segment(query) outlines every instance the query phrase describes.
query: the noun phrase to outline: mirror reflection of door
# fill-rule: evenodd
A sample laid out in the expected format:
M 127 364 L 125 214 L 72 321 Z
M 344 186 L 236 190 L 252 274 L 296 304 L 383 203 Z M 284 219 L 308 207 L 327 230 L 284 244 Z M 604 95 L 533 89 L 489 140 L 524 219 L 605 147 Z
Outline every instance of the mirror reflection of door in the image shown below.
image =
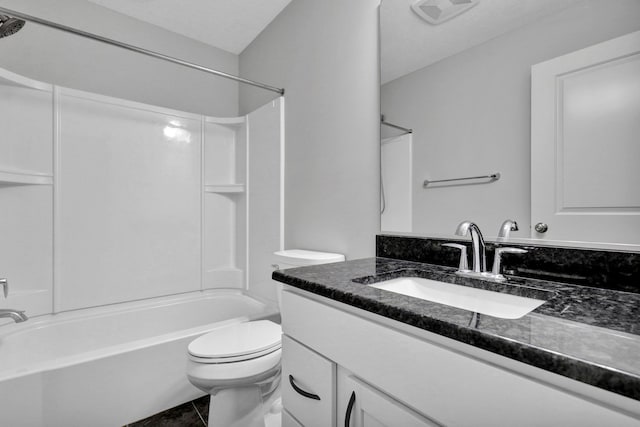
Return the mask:
M 640 240 L 640 119 L 640 32 L 636 32 L 532 66 L 532 234 L 537 238 L 553 240 L 572 240 L 637 244 Z

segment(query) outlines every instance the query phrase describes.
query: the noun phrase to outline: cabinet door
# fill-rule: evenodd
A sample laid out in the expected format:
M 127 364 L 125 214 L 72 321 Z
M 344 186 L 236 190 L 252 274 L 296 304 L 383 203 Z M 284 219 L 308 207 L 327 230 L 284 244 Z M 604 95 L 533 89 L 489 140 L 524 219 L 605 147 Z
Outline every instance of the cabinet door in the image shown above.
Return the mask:
M 338 402 L 338 425 L 342 426 L 357 427 L 432 427 L 440 425 L 407 407 L 385 394 L 371 387 L 355 377 L 347 374 L 341 374 L 338 383 L 338 398 L 342 401 Z
M 282 427 L 304 427 L 303 425 L 298 422 L 295 418 L 285 410 L 283 410 L 282 413 Z
M 284 408 L 298 421 L 305 427 L 329 427 L 334 425 L 334 416 L 335 364 L 322 356 L 287 336 L 284 334 L 282 341 L 283 348 L 282 367 L 282 395 Z
M 640 169 L 636 166 L 640 155 L 638 136 L 640 129 L 640 35 L 639 31 L 532 66 L 531 168 L 532 172 L 532 237 L 547 240 L 572 240 L 598 242 L 640 244 Z

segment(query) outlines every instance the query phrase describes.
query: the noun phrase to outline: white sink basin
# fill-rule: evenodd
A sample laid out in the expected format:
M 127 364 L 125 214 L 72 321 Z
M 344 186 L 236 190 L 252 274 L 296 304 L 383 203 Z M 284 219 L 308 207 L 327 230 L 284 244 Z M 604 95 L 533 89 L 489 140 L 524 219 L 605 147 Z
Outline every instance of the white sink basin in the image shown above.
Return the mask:
M 411 277 L 393 279 L 369 285 L 371 287 L 422 299 L 504 319 L 517 319 L 525 315 L 546 302 L 545 300 L 530 298 L 458 285 L 423 278 Z

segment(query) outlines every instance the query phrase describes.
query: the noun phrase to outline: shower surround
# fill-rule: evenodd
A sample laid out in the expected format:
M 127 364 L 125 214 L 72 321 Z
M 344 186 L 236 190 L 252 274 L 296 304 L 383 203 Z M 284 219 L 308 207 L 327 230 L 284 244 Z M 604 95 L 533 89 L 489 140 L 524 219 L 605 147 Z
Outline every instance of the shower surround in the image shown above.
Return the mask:
M 184 372 L 187 342 L 220 324 L 274 316 L 275 286 L 270 279 L 270 254 L 282 248 L 282 200 L 283 98 L 279 98 L 245 116 L 228 118 L 210 117 L 42 83 L 0 68 L 0 123 L 5 137 L 0 145 L 0 233 L 5 243 L 0 248 L 0 273 L 9 281 L 9 297 L 0 299 L 0 308 L 24 309 L 31 320 L 18 325 L 0 318 L 0 397 L 33 418 L 33 422 L 20 422 L 13 412 L 0 414 L 0 424 L 40 425 L 53 419 L 68 425 L 80 415 L 71 396 L 82 397 L 92 411 L 104 411 L 104 420 L 126 424 L 201 395 L 187 381 Z M 141 409 L 121 411 L 124 418 L 106 416 L 122 400 L 136 403 Z M 27 411 L 14 397 L 36 396 L 38 404 Z M 176 387 L 173 395 L 165 388 Z

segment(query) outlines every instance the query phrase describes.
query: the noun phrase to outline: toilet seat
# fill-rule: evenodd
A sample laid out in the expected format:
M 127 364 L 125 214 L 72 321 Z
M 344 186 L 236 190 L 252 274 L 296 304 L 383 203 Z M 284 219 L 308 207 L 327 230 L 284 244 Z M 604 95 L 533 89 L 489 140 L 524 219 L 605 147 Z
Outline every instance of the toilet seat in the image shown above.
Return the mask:
M 229 325 L 219 328 L 200 337 L 191 342 L 188 347 L 189 358 L 193 361 L 198 363 L 215 364 L 241 362 L 265 356 L 276 351 L 281 348 L 281 337 L 282 331 L 280 325 L 267 320 L 254 321 Z
M 280 364 L 282 353 L 282 349 L 278 349 L 264 356 L 234 363 L 200 363 L 189 359 L 187 365 L 187 375 L 191 383 L 208 392 L 213 388 L 233 386 L 261 381 L 279 375 L 281 369 Z

